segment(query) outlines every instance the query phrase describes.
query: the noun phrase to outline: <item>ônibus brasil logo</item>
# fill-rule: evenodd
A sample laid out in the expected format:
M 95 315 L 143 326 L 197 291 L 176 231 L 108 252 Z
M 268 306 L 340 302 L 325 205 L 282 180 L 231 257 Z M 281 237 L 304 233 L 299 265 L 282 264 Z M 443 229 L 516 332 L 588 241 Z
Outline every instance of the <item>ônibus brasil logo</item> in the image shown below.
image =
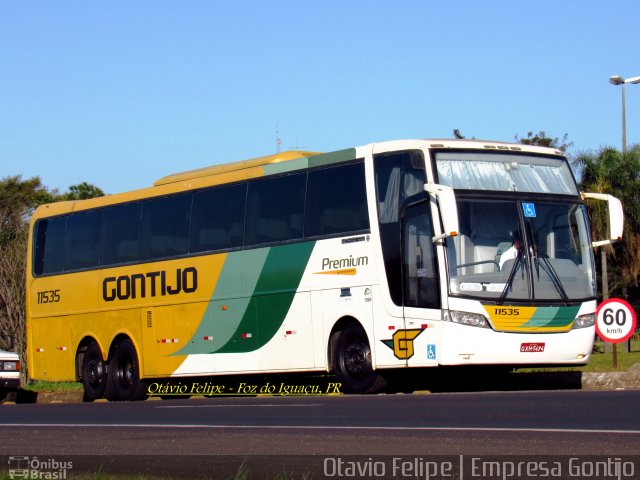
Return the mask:
M 73 468 L 73 462 L 69 461 L 62 461 L 51 458 L 41 459 L 43 458 L 24 456 L 10 456 L 8 460 L 9 472 L 9 479 L 64 480 L 68 478 L 68 471 Z

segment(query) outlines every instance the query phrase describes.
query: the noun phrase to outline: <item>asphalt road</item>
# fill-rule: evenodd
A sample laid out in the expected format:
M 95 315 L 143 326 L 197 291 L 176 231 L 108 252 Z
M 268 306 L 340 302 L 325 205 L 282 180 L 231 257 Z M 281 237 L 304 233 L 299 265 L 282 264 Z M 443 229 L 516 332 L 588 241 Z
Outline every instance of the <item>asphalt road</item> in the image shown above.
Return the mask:
M 307 397 L 225 397 L 121 403 L 4 405 L 0 409 L 0 423 L 4 437 L 12 441 L 0 443 L 0 455 L 64 455 L 99 456 L 128 471 L 144 468 L 144 472 L 169 472 L 177 478 L 183 470 L 171 471 L 168 466 L 222 471 L 219 464 L 207 467 L 209 461 L 226 459 L 231 471 L 248 457 L 271 463 L 298 456 L 298 461 L 308 465 L 307 456 L 347 456 L 406 455 L 433 456 L 487 455 L 638 455 L 640 443 L 640 391 L 591 392 L 585 391 L 561 391 L 557 392 L 539 392 Z M 83 463 L 78 456 L 76 465 Z

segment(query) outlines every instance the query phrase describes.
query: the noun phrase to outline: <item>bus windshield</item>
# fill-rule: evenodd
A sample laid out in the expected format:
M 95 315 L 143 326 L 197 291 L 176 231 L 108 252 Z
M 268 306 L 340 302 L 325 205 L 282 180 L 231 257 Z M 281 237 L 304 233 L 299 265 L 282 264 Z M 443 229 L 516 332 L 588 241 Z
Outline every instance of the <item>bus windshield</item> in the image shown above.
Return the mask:
M 449 289 L 451 294 L 494 300 L 498 302 L 539 300 L 568 303 L 572 301 L 589 299 L 595 297 L 595 280 L 590 237 L 588 232 L 584 205 L 575 202 L 471 199 L 457 198 L 460 231 L 458 236 L 447 238 L 447 249 L 449 268 Z
M 439 182 L 454 189 L 506 191 L 517 192 L 550 193 L 569 195 L 578 195 L 577 186 L 565 158 L 510 153 L 464 152 L 437 152 L 436 157 L 436 164 Z

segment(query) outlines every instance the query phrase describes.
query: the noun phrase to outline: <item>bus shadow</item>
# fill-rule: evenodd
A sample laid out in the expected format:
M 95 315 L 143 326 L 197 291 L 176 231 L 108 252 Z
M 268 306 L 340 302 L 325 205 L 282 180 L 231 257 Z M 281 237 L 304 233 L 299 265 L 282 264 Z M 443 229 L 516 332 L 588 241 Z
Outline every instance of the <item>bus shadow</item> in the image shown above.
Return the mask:
M 544 390 L 582 390 L 582 372 L 576 371 L 547 371 L 519 372 L 513 369 L 494 367 L 441 367 L 437 369 L 422 369 L 415 371 L 398 373 L 400 377 L 390 383 L 390 393 L 417 391 L 427 390 L 434 393 L 455 392 L 511 391 Z

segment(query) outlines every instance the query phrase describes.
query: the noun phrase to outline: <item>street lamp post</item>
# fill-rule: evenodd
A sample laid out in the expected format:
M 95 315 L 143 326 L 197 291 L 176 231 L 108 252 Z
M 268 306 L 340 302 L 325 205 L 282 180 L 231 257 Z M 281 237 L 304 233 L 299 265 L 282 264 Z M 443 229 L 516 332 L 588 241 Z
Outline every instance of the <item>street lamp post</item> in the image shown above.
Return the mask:
M 614 85 L 620 85 L 622 89 L 622 154 L 624 159 L 626 152 L 626 111 L 625 88 L 625 84 L 636 84 L 640 83 L 640 76 L 625 79 L 617 74 L 609 78 L 609 82 Z M 603 300 L 608 299 L 607 259 L 604 247 L 601 251 L 602 274 L 603 292 Z M 617 351 L 616 344 L 613 344 L 613 367 L 617 369 Z M 626 346 L 625 351 L 630 351 L 630 339 Z
M 640 76 L 630 78 L 626 79 L 618 75 L 614 75 L 609 78 L 609 82 L 614 85 L 621 85 L 622 89 L 622 151 L 623 157 L 626 153 L 626 113 L 625 88 L 625 84 L 636 84 L 640 83 Z

